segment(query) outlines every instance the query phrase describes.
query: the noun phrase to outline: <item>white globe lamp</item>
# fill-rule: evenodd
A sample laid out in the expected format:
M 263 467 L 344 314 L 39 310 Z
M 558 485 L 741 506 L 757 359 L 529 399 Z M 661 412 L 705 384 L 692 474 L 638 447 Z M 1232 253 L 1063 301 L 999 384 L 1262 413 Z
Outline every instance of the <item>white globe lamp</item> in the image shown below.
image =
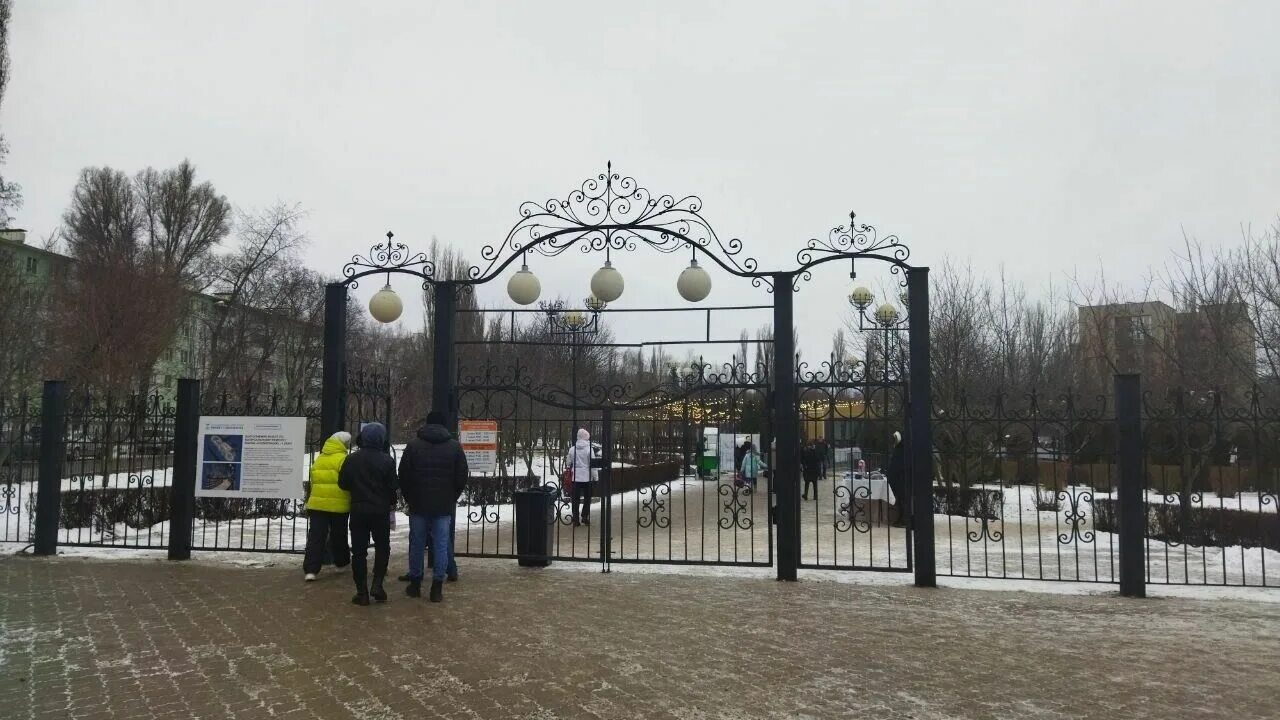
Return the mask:
M 540 281 L 529 269 L 526 263 L 510 278 L 507 288 L 508 293 L 513 302 L 523 306 L 527 306 L 537 301 L 541 291 Z
M 677 288 L 679 293 L 687 302 L 700 302 L 708 296 L 711 290 L 712 282 L 710 277 L 706 270 L 699 266 L 695 258 L 691 262 L 690 266 L 681 272 L 677 281 Z
M 870 306 L 874 299 L 872 292 L 864 286 L 859 286 L 852 291 L 849 297 L 851 303 L 860 309 L 864 309 Z
M 616 301 L 623 293 L 625 285 L 623 277 L 620 272 L 613 267 L 609 260 L 593 274 L 590 284 L 592 294 L 602 301 L 609 303 Z
M 893 305 L 886 303 L 879 306 L 875 312 L 875 318 L 880 324 L 886 327 L 893 325 L 898 320 L 898 311 Z
M 369 304 L 369 311 L 373 318 L 381 323 L 387 324 L 395 321 L 401 316 L 403 308 L 402 301 L 388 283 L 371 298 Z

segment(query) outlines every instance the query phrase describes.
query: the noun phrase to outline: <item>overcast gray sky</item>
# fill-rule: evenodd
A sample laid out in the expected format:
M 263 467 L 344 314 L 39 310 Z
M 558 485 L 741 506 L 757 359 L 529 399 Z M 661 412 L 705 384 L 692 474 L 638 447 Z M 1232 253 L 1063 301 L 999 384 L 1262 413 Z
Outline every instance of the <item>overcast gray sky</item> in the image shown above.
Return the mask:
M 13 149 L 5 175 L 25 188 L 17 223 L 40 237 L 56 229 L 80 167 L 106 164 L 132 172 L 189 158 L 237 205 L 251 208 L 286 199 L 309 209 L 310 265 L 331 273 L 390 229 L 420 248 L 434 235 L 478 257 L 480 245 L 501 241 L 521 201 L 562 197 L 610 161 L 658 193 L 701 195 L 705 214 L 723 237 L 739 237 L 765 267 L 790 267 L 802 241 L 847 220 L 849 210 L 911 246 L 913 263 L 938 265 L 945 256 L 971 260 L 984 273 L 1006 272 L 1036 288 L 1103 265 L 1133 282 L 1181 242 L 1182 228 L 1210 243 L 1238 243 L 1241 224 L 1269 225 L 1280 210 L 1280 3 L 1074 3 L 305 2 L 17 1 L 11 29 L 12 76 L 0 123 Z M 829 266 L 800 297 L 805 355 L 825 353 L 849 287 L 846 268 Z M 676 302 L 677 259 L 642 251 L 616 261 L 629 283 L 622 302 L 632 306 Z M 575 254 L 534 264 L 548 296 L 582 297 L 599 258 Z M 771 301 L 748 286 L 717 275 L 714 303 Z M 623 331 L 633 339 L 661 330 L 634 322 Z M 505 294 L 497 285 L 480 296 L 492 304 Z

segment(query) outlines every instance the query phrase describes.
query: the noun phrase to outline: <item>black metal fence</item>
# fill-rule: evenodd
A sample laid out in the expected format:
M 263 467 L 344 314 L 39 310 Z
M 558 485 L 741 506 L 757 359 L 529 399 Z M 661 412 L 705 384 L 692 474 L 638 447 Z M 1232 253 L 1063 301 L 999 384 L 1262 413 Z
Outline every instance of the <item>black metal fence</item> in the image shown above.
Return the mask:
M 40 403 L 26 397 L 13 398 L 0 398 L 0 514 L 0 542 L 30 543 L 34 526 L 35 488 L 37 479 L 40 442 Z
M 561 488 L 568 449 L 579 426 L 610 445 L 610 485 L 593 484 L 592 525 L 575 525 L 571 493 L 557 492 L 554 532 L 556 558 L 595 561 L 627 562 L 770 565 L 775 561 L 771 487 L 765 475 L 750 489 L 736 479 L 737 457 L 725 458 L 706 430 L 758 439 L 766 466 L 771 462 L 763 389 L 748 383 L 713 384 L 631 410 L 581 411 L 577 418 L 518 385 L 477 381 L 460 385 L 461 415 L 499 420 L 499 473 L 474 477 L 459 503 L 457 549 L 461 555 L 515 557 L 511 495 L 519 488 L 546 484 Z M 1031 394 L 1015 400 L 1001 395 L 982 403 L 937 404 L 935 411 L 934 549 L 939 574 L 962 577 L 1118 583 L 1122 575 L 1121 470 L 1117 414 L 1111 396 Z M 1277 587 L 1280 548 L 1280 412 L 1255 391 L 1236 406 L 1208 394 L 1205 401 L 1147 402 L 1143 405 L 1138 534 L 1145 583 Z M 56 471 L 55 544 L 151 550 L 168 548 L 173 499 L 176 406 L 155 396 L 68 398 L 54 421 L 63 433 Z M 846 481 L 845 473 L 883 469 L 892 453 L 892 433 L 902 420 L 892 406 L 877 412 L 874 397 L 837 389 L 816 394 L 802 387 L 800 405 L 805 437 L 825 442 L 825 470 L 800 511 L 806 568 L 908 570 L 913 556 L 906 530 L 893 527 L 895 504 L 873 506 L 869 487 Z M 306 517 L 302 500 L 237 500 L 198 498 L 191 509 L 190 549 L 299 552 L 305 547 Z M 46 407 L 33 399 L 0 401 L 0 542 L 35 542 Z M 318 408 L 301 398 L 207 398 L 203 414 L 306 416 L 308 462 L 321 445 Z

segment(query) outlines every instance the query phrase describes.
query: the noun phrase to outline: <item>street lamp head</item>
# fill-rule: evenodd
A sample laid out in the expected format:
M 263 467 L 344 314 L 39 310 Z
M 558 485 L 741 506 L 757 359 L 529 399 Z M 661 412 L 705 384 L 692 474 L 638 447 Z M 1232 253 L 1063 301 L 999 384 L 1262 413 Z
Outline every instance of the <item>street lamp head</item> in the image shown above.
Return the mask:
M 871 305 L 874 299 L 872 292 L 864 286 L 859 286 L 852 291 L 849 297 L 849 302 L 860 310 L 864 310 Z
M 509 296 L 514 302 L 520 305 L 529 305 L 536 301 L 540 295 L 541 289 L 540 282 L 537 278 L 529 269 L 527 264 L 523 264 L 521 270 L 517 272 L 510 278 L 507 288 Z
M 585 315 L 578 311 L 570 311 L 564 315 L 563 321 L 565 326 L 571 330 L 577 330 L 583 327 L 586 323 Z
M 896 323 L 898 316 L 898 311 L 894 306 L 888 303 L 884 303 L 878 307 L 875 313 L 875 320 L 883 326 L 888 327 Z
M 616 301 L 623 293 L 625 284 L 622 274 L 612 266 L 611 261 L 607 260 L 605 264 L 592 275 L 590 285 L 592 294 L 606 303 Z
M 695 257 L 689 267 L 682 271 L 678 278 L 677 285 L 678 292 L 687 302 L 699 302 L 707 297 L 711 291 L 712 281 L 707 271 L 698 265 Z
M 372 297 L 369 303 L 369 310 L 374 319 L 385 324 L 396 321 L 402 315 L 403 305 L 401 299 L 388 283 Z
M 590 295 L 584 302 L 585 307 L 590 311 L 594 313 L 602 312 L 608 304 L 594 295 Z

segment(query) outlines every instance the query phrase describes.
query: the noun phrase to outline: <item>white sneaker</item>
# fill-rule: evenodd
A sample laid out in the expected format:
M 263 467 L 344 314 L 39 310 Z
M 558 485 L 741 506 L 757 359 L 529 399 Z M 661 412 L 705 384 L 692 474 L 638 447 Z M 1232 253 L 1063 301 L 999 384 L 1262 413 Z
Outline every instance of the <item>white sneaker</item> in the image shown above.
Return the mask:
M 304 578 L 305 581 L 310 582 L 317 580 L 317 575 L 314 573 L 307 573 Z

